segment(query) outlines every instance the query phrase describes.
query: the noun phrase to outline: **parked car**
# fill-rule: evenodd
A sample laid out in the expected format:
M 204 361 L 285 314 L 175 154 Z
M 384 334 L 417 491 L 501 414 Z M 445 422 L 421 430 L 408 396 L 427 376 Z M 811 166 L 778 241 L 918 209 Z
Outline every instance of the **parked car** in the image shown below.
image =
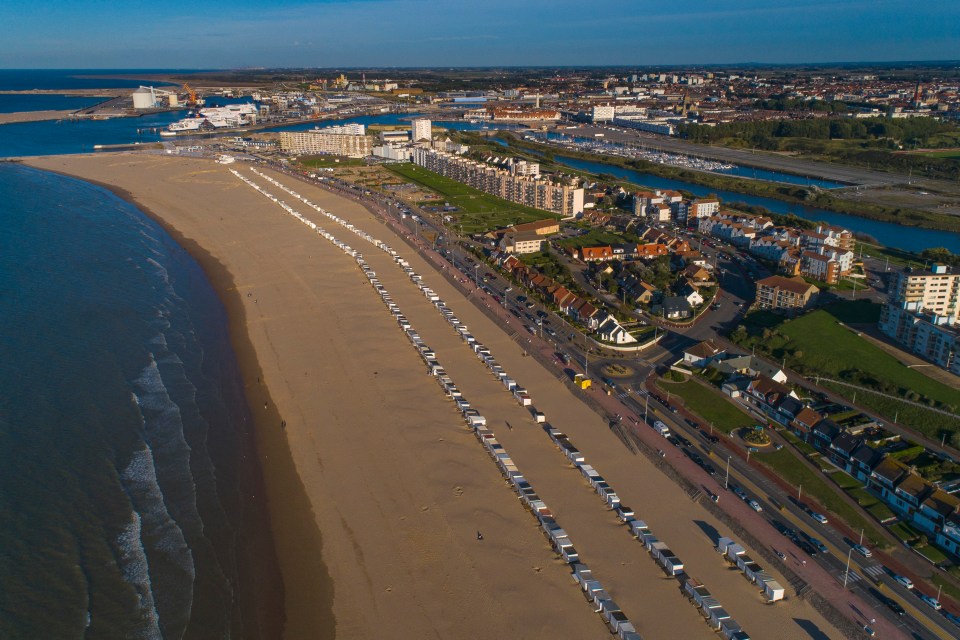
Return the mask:
M 929 606 L 935 610 L 941 610 L 942 606 L 939 601 L 932 597 L 925 594 L 919 594 L 919 599 Z
M 866 558 L 872 557 L 872 552 L 867 548 L 859 544 L 855 544 L 857 545 L 853 545 L 853 549 L 862 556 Z
M 914 585 L 910 579 L 906 577 L 898 575 L 893 575 L 894 580 L 903 586 L 908 589 L 913 589 Z
M 819 513 L 815 512 L 810 512 L 810 517 L 820 524 L 827 524 L 828 520 L 825 516 Z
M 748 504 L 754 511 L 758 512 L 762 512 L 763 510 L 761 505 L 755 500 L 749 500 Z

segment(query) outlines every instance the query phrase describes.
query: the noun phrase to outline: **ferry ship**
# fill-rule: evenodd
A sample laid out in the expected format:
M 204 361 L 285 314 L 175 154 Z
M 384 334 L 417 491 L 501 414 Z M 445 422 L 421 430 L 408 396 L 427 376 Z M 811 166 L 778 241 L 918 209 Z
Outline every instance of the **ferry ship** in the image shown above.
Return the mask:
M 249 103 L 227 105 L 223 107 L 213 107 L 201 109 L 197 114 L 169 124 L 166 130 L 161 132 L 161 136 L 174 136 L 180 133 L 199 132 L 202 128 L 209 129 L 233 128 L 251 124 L 258 112 L 257 105 Z

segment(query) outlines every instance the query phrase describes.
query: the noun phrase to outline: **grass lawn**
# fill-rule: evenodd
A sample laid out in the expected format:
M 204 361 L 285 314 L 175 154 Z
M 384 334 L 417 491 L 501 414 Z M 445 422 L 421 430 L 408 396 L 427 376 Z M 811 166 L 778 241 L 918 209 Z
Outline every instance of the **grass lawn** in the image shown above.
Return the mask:
M 763 315 L 753 322 L 753 313 L 747 321 L 749 335 L 743 345 L 748 348 L 753 346 L 768 353 L 775 360 L 786 358 L 786 365 L 811 378 L 818 375 L 902 396 L 912 393 L 949 407 L 960 405 L 960 392 L 903 365 L 891 355 L 870 343 L 842 324 L 840 318 L 854 323 L 874 320 L 875 306 L 856 303 L 821 309 L 792 320 L 783 321 L 772 329 L 767 325 L 768 317 Z M 861 391 L 857 395 L 857 401 L 878 411 L 890 420 L 898 413 L 898 421 L 917 429 L 930 437 L 938 438 L 943 431 L 960 431 L 960 420 L 876 394 Z M 830 388 L 851 399 L 855 389 L 836 385 Z
M 954 149 L 950 150 L 927 152 L 919 153 L 916 155 L 921 155 L 925 157 L 944 158 L 955 158 L 960 159 L 960 150 Z
M 626 239 L 618 234 L 603 230 L 597 229 L 591 229 L 586 234 L 564 239 L 557 242 L 558 246 L 565 247 L 570 246 L 578 248 L 588 246 L 600 246 L 626 243 Z
M 366 166 L 363 159 L 324 155 L 325 156 L 302 156 L 298 161 L 301 165 L 311 168 L 327 168 Z
M 791 432 L 785 430 L 780 433 L 784 438 L 800 451 L 806 457 L 811 459 L 816 458 L 820 455 L 812 445 L 801 440 Z
M 904 522 L 898 522 L 886 528 L 893 534 L 893 535 L 903 542 L 910 544 L 919 538 L 919 534 Z
M 960 588 L 957 588 L 953 583 L 943 579 L 940 575 L 934 573 L 931 577 L 931 581 L 934 586 L 942 587 L 942 592 L 947 595 L 957 600 L 960 600 Z
M 882 523 L 892 520 L 897 516 L 895 514 L 885 503 L 878 501 L 873 504 L 864 508 L 879 522 Z
M 830 474 L 831 479 L 843 490 L 847 490 L 859 488 L 863 488 L 861 483 L 847 473 L 838 470 L 837 472 Z
M 841 498 L 833 487 L 826 482 L 823 477 L 810 469 L 790 451 L 785 448 L 779 451 L 757 455 L 753 459 L 769 467 L 794 487 L 802 487 L 801 500 L 804 495 L 811 496 L 854 530 L 864 529 L 866 538 L 875 546 L 886 546 L 884 539 L 875 526 L 857 510 Z
M 446 202 L 458 210 L 451 213 L 461 225 L 465 233 L 475 233 L 525 222 L 558 217 L 553 213 L 513 203 L 483 192 L 467 185 L 411 164 L 388 164 L 385 168 L 407 180 L 437 193 L 441 196 L 441 202 L 428 203 L 433 206 Z
M 756 422 L 731 403 L 720 393 L 709 389 L 694 381 L 689 380 L 682 383 L 657 382 L 659 386 L 663 391 L 682 398 L 687 408 L 721 431 L 728 433 L 739 428 L 751 426 Z
M 919 548 L 915 547 L 915 549 L 918 553 L 926 558 L 935 565 L 945 564 L 949 562 L 949 558 L 939 549 L 931 544 Z

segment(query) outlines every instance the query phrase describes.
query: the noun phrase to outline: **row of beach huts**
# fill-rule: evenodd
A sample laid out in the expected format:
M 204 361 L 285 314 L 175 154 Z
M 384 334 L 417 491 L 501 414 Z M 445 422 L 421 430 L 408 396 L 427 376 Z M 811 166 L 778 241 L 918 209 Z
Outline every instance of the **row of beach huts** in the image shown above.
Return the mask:
M 580 557 L 569 536 L 556 520 L 550 510 L 497 439 L 493 431 L 487 427 L 485 418 L 469 403 L 443 368 L 435 354 L 411 325 L 361 254 L 302 216 L 287 205 L 235 171 L 232 172 L 242 180 L 281 206 L 299 220 L 354 258 L 424 362 L 446 395 L 454 402 L 464 421 L 494 461 L 504 478 L 534 516 L 554 551 L 569 564 L 584 567 L 578 563 Z M 415 273 L 408 263 L 387 245 L 327 212 L 321 212 L 389 253 L 461 337 L 492 370 L 503 370 L 492 358 L 488 349 L 477 341 L 434 291 L 422 283 L 422 277 Z M 632 623 L 596 580 L 591 580 L 589 588 L 583 589 L 584 596 L 595 606 L 609 629 L 622 640 L 642 640 Z M 513 393 L 521 405 L 530 406 L 529 396 L 512 381 L 506 382 L 503 376 L 504 386 Z M 277 184 L 269 178 L 257 172 L 261 176 Z
M 528 407 L 535 422 L 539 423 L 557 447 L 649 553 L 665 573 L 678 579 L 681 590 L 699 610 L 709 625 L 729 640 L 749 640 L 749 636 L 700 582 L 689 576 L 683 563 L 665 543 L 654 536 L 645 522 L 637 518 L 633 510 L 622 504 L 617 493 L 574 445 L 567 435 L 547 423 L 545 415 L 533 406 L 529 393 L 512 378 L 495 359 L 489 349 L 479 342 L 439 297 L 395 250 L 346 221 L 326 211 L 263 173 L 251 169 L 258 175 L 387 253 L 447 321 L 452 328 L 521 406 Z M 233 171 L 239 177 L 356 259 L 359 265 L 426 365 L 428 373 L 432 375 L 497 465 L 505 479 L 535 517 L 555 552 L 571 566 L 573 577 L 587 599 L 596 606 L 610 630 L 624 640 L 641 638 L 634 627 L 581 559 L 568 534 L 556 521 L 549 509 L 522 474 L 477 409 L 471 406 L 441 365 L 435 353 L 420 337 L 359 253 L 309 221 L 284 203 Z M 770 603 L 784 598 L 784 589 L 746 555 L 743 548 L 727 538 L 721 538 L 717 549 L 738 566 L 748 579 L 760 587 Z

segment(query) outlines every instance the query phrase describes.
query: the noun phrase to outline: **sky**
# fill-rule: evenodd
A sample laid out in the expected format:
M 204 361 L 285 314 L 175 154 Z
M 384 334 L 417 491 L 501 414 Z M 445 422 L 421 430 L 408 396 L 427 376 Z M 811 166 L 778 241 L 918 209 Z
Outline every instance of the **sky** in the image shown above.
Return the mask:
M 960 59 L 960 0 L 310 0 L 30 0 L 0 3 L 0 68 L 167 68 L 324 67 L 666 65 L 931 60 Z

